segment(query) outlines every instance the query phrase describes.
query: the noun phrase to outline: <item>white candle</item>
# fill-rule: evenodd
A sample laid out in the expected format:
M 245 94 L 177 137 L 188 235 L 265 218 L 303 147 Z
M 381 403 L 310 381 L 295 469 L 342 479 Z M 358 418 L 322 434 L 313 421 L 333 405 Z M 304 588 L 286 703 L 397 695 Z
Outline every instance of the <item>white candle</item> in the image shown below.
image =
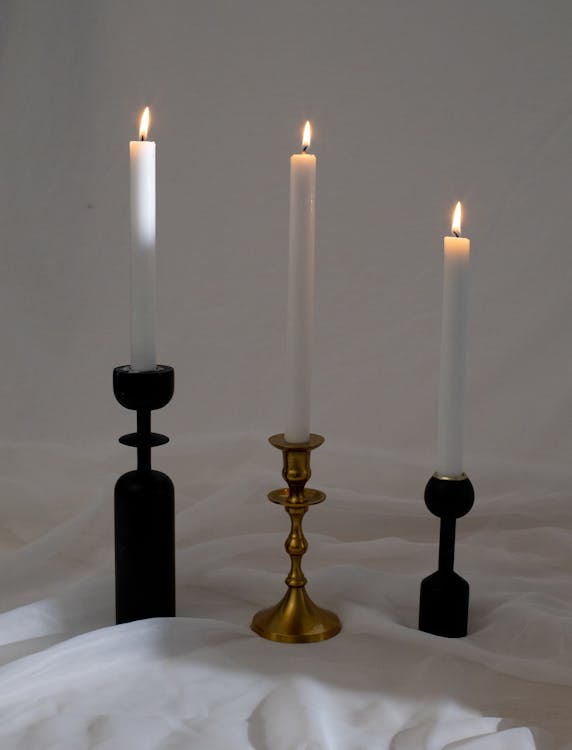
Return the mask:
M 463 470 L 464 393 L 468 289 L 469 273 L 470 239 L 461 237 L 461 202 L 455 208 L 452 227 L 453 236 L 444 237 L 444 265 L 440 368 L 438 418 L 438 451 L 437 470 L 441 475 L 454 476 L 461 474 Z
M 308 152 L 311 136 L 310 123 L 306 122 L 304 130 L 302 152 L 291 157 L 290 166 L 289 274 L 288 279 L 287 358 L 287 376 L 288 406 L 285 439 L 293 443 L 304 443 L 310 438 L 310 402 L 311 356 L 314 316 L 315 206 L 316 174 L 316 157 Z
M 130 141 L 130 193 L 131 215 L 131 368 L 138 371 L 156 369 L 155 321 L 155 268 L 156 214 L 155 143 L 147 140 L 150 109 L 146 108 L 141 118 L 140 141 Z

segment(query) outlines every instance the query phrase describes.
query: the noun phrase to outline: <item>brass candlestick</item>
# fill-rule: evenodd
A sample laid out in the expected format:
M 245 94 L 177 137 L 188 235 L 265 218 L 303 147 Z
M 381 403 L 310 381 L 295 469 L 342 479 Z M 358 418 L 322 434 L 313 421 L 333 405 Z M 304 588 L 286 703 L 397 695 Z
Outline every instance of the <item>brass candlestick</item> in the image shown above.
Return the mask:
M 262 637 L 275 641 L 289 643 L 307 643 L 325 640 L 334 636 L 342 629 L 340 621 L 335 613 L 318 607 L 311 599 L 305 589 L 307 581 L 301 569 L 301 559 L 309 546 L 302 530 L 302 519 L 310 506 L 323 502 L 326 496 L 324 492 L 304 487 L 311 476 L 310 461 L 310 452 L 324 443 L 324 437 L 312 433 L 307 443 L 288 443 L 282 433 L 269 438 L 270 443 L 283 452 L 283 476 L 289 487 L 271 491 L 268 496 L 269 500 L 284 507 L 290 518 L 292 528 L 284 546 L 291 560 L 290 572 L 285 580 L 288 587 L 287 592 L 278 604 L 255 614 L 251 624 L 252 630 Z

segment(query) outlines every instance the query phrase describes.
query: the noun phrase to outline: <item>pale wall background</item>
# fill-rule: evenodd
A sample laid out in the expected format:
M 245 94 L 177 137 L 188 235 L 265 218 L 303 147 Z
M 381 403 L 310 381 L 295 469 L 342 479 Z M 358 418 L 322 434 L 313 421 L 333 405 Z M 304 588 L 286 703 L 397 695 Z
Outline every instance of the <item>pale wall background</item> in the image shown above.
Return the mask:
M 176 399 L 157 419 L 157 427 L 175 436 L 244 431 L 266 435 L 283 429 L 288 190 L 288 156 L 298 148 L 300 128 L 307 117 L 314 122 L 318 172 L 317 334 L 314 377 L 313 428 L 339 444 L 378 448 L 432 465 L 435 447 L 441 279 L 441 236 L 448 231 L 451 207 L 459 197 L 466 206 L 464 230 L 472 240 L 472 262 L 466 452 L 468 469 L 480 457 L 506 463 L 566 464 L 572 452 L 572 370 L 571 366 L 572 254 L 569 217 L 572 194 L 572 4 L 566 0 L 319 1 L 257 2 L 250 1 L 4 0 L 0 6 L 0 245 L 1 439 L 62 442 L 110 441 L 132 426 L 132 418 L 115 403 L 111 388 L 111 368 L 128 360 L 128 141 L 136 135 L 139 114 L 145 103 L 153 107 L 152 135 L 158 146 L 158 277 L 160 361 L 176 366 Z

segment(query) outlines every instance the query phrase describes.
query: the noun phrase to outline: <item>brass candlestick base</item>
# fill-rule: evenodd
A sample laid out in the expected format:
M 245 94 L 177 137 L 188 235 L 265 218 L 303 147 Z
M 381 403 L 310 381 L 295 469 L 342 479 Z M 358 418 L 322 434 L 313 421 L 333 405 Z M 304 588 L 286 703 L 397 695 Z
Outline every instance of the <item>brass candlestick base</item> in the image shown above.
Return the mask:
M 311 433 L 308 443 L 288 443 L 282 433 L 269 437 L 269 442 L 283 452 L 283 476 L 289 487 L 269 492 L 268 499 L 284 507 L 291 519 L 291 530 L 284 546 L 291 559 L 291 569 L 285 581 L 289 588 L 281 601 L 273 607 L 259 611 L 253 618 L 250 628 L 259 635 L 270 640 L 288 643 L 307 643 L 325 640 L 334 636 L 342 629 L 340 621 L 335 613 L 318 607 L 311 599 L 305 589 L 307 581 L 301 569 L 301 559 L 309 546 L 302 530 L 302 519 L 310 506 L 324 501 L 326 496 L 322 491 L 304 488 L 311 475 L 310 462 L 310 452 L 324 443 L 324 437 Z

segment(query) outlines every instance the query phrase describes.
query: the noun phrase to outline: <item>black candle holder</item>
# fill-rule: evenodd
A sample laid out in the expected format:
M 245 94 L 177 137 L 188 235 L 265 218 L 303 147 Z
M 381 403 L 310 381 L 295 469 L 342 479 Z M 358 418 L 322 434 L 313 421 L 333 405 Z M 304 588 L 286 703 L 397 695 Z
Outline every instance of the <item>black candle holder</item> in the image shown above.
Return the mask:
M 474 501 L 474 490 L 472 484 L 466 474 L 448 477 L 435 473 L 426 485 L 424 497 L 427 508 L 440 519 L 439 562 L 437 571 L 424 579 L 421 583 L 419 617 L 419 629 L 428 633 L 451 638 L 462 637 L 467 634 L 469 603 L 469 583 L 453 571 L 454 563 L 456 519 L 466 515 L 472 508 Z
M 119 478 L 115 486 L 115 550 L 116 620 L 118 624 L 146 618 L 175 616 L 174 486 L 167 474 L 151 469 L 151 448 L 168 443 L 169 437 L 151 432 L 151 412 L 167 405 L 174 394 L 174 371 L 172 367 L 159 365 L 154 370 L 134 371 L 128 366 L 116 367 L 113 372 L 113 388 L 116 399 L 124 407 L 137 412 L 137 431 L 119 438 L 119 443 L 137 448 L 137 469 L 126 473 Z

